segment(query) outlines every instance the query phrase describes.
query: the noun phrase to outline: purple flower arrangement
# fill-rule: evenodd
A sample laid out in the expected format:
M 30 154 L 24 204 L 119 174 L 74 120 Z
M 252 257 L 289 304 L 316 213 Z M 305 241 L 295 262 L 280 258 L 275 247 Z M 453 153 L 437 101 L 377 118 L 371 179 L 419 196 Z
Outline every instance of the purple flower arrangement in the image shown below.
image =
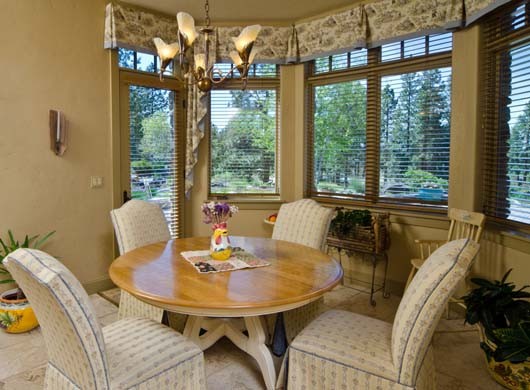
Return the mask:
M 204 215 L 203 222 L 207 224 L 212 224 L 212 229 L 221 228 L 226 228 L 226 223 L 230 217 L 234 214 L 238 212 L 238 207 L 227 203 L 221 202 L 217 202 L 211 201 L 202 205 L 202 211 Z

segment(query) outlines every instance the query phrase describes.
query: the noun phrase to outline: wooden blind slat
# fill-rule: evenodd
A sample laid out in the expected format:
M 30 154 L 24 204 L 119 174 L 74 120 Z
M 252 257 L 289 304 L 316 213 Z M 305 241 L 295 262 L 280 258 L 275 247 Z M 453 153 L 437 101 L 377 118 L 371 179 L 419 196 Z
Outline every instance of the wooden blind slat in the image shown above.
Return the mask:
M 530 223 L 530 78 L 530 0 L 520 0 L 511 2 L 493 13 L 485 20 L 483 28 L 485 58 L 484 67 L 483 117 L 484 137 L 484 213 L 499 220 L 508 220 L 523 224 Z

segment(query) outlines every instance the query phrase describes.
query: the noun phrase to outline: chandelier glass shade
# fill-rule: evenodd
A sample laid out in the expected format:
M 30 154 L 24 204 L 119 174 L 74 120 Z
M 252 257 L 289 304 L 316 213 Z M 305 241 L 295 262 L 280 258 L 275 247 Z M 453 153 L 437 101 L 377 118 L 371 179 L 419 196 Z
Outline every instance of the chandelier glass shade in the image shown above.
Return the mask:
M 160 61 L 160 77 L 161 81 L 166 68 L 178 54 L 181 71 L 190 84 L 196 84 L 199 90 L 203 92 L 209 92 L 215 84 L 220 84 L 233 75 L 237 71 L 243 83 L 242 90 L 246 87 L 249 69 L 258 51 L 254 48 L 254 44 L 261 29 L 261 25 L 253 25 L 245 27 L 238 36 L 232 38 L 236 49 L 230 52 L 230 57 L 234 65 L 226 74 L 210 63 L 210 37 L 215 31 L 210 27 L 209 8 L 209 1 L 205 1 L 205 20 L 206 26 L 200 29 L 198 34 L 195 26 L 195 22 L 192 16 L 185 12 L 180 12 L 176 15 L 178 26 L 178 41 L 167 45 L 162 39 L 157 37 L 153 39 Z M 193 49 L 193 45 L 200 33 L 203 37 L 205 52 L 193 55 L 192 64 L 188 63 L 188 53 Z

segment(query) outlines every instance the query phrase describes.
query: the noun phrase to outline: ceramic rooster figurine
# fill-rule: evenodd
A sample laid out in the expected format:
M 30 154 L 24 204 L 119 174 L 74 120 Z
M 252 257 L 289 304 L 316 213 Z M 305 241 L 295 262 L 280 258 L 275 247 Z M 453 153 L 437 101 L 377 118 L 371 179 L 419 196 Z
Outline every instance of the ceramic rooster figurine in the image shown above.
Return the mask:
M 228 219 L 234 214 L 238 212 L 238 207 L 227 203 L 212 202 L 202 204 L 202 211 L 204 215 L 204 222 L 211 225 L 213 232 L 210 244 L 210 255 L 214 260 L 223 261 L 228 260 L 232 254 L 232 249 L 228 234 L 227 225 Z
M 219 227 L 220 228 L 216 228 L 211 238 L 211 249 L 210 256 L 215 260 L 222 261 L 227 260 L 231 257 L 232 249 L 230 242 L 227 229 Z

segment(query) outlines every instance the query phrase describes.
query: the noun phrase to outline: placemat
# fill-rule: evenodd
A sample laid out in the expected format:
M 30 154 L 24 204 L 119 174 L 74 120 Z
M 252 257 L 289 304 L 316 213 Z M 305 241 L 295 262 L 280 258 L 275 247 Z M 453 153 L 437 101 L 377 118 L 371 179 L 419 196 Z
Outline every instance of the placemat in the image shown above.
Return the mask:
M 241 248 L 237 247 L 233 247 L 231 258 L 225 261 L 218 261 L 211 258 L 209 250 L 180 252 L 181 254 L 187 261 L 191 263 L 198 272 L 203 273 L 211 273 L 231 271 L 247 268 L 252 268 L 268 266 L 271 264 L 270 263 Z

